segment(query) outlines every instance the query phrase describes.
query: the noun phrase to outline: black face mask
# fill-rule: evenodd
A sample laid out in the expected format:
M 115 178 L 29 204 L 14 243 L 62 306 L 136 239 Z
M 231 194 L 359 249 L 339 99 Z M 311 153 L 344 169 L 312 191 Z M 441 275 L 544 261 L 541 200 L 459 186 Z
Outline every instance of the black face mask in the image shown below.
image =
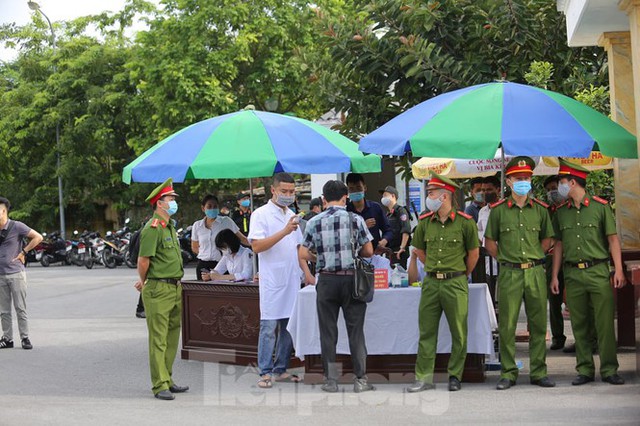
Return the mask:
M 491 204 L 497 201 L 498 197 L 497 193 L 487 192 L 485 194 L 485 202 L 489 204 Z

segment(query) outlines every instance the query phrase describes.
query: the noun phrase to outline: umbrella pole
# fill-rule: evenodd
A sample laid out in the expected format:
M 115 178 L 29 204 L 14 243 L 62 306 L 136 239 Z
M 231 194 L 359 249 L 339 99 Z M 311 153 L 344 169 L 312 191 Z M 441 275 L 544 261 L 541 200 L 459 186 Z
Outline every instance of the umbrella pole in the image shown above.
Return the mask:
M 504 150 L 505 149 L 501 148 L 501 199 L 504 198 L 505 175 L 505 159 Z
M 250 210 L 253 214 L 254 208 L 254 203 L 252 179 L 253 178 L 249 178 L 250 200 Z M 253 270 L 252 279 L 253 281 L 253 278 L 258 271 L 258 260 L 257 256 L 258 256 L 255 252 L 252 257 Z

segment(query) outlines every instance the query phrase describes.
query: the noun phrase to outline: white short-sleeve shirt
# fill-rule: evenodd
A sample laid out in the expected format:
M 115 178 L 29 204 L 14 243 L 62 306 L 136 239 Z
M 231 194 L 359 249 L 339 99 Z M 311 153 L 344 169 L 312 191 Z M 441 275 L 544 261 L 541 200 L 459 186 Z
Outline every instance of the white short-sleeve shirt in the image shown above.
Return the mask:
M 230 229 L 235 235 L 239 230 L 238 226 L 229 217 L 219 216 L 212 222 L 210 229 L 206 227 L 206 217 L 193 223 L 191 239 L 199 243 L 199 250 L 197 258 L 204 261 L 220 261 L 222 255 L 220 251 L 215 245 L 215 239 L 219 232 L 225 229 Z
M 261 319 L 266 320 L 289 318 L 298 293 L 301 287 L 301 280 L 302 272 L 299 266 L 297 251 L 298 246 L 302 243 L 302 234 L 299 228 L 295 231 L 290 233 L 268 250 L 258 254 L 259 270 L 259 288 Z M 249 241 L 264 239 L 282 230 L 294 214 L 291 210 L 281 208 L 270 200 L 267 204 L 255 210 L 251 217 L 249 233 L 248 237 Z
M 477 225 L 478 229 L 478 237 L 483 247 L 484 245 L 484 236 L 487 226 L 491 210 L 490 205 L 486 205 L 480 209 L 478 216 L 478 221 Z M 491 271 L 493 276 L 498 276 L 498 267 L 496 259 L 492 258 L 488 254 L 485 258 L 485 270 L 488 275 Z M 491 270 L 490 265 L 490 259 L 493 264 Z
M 241 246 L 235 255 L 230 253 L 223 255 L 217 266 L 215 267 L 214 272 L 221 274 L 233 274 L 236 281 L 244 281 L 251 280 L 253 276 L 252 251 L 245 247 Z

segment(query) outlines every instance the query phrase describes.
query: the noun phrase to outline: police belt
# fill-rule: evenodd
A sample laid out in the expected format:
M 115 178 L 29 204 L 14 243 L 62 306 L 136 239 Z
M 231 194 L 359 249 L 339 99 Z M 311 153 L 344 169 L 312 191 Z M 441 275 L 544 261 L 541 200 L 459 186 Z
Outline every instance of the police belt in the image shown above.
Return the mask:
M 427 272 L 428 276 L 428 277 L 433 278 L 437 280 L 444 280 L 451 279 L 457 277 L 466 275 L 466 272 L 442 272 L 430 271 L 432 272 Z
M 605 263 L 605 262 L 609 263 L 609 259 L 596 259 L 596 260 L 581 262 L 576 263 L 570 262 L 565 262 L 564 265 L 567 266 L 576 268 L 581 269 L 587 269 L 599 264 Z
M 544 265 L 545 263 L 545 259 L 539 259 L 541 260 L 536 260 L 528 262 L 522 263 L 517 263 L 501 262 L 500 265 L 503 266 L 516 269 L 529 269 L 539 265 Z
M 180 279 L 166 278 L 148 278 L 148 280 L 157 281 L 163 282 L 171 284 L 176 285 L 180 283 Z

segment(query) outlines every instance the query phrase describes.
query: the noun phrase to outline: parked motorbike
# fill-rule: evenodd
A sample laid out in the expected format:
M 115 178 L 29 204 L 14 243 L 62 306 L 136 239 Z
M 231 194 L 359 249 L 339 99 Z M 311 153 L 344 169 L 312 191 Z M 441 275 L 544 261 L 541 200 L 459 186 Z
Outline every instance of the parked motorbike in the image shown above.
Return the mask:
M 71 263 L 77 266 L 81 266 L 84 264 L 84 260 L 86 249 L 85 242 L 79 237 L 77 229 L 72 233 L 76 239 L 70 241 L 71 245 L 71 249 L 67 253 L 68 258 Z
M 86 246 L 86 250 L 84 260 L 84 264 L 87 269 L 91 269 L 96 263 L 102 265 L 102 251 L 105 246 L 104 241 L 98 232 L 92 232 L 86 231 L 82 237 Z
M 124 263 L 127 255 L 129 244 L 129 240 L 131 232 L 128 226 L 129 218 L 125 219 L 125 226 L 116 232 L 107 232 L 104 242 L 105 242 L 105 247 L 102 253 L 102 263 L 108 268 L 112 269 Z
M 47 267 L 52 263 L 62 262 L 67 265 L 71 264 L 70 258 L 67 254 L 71 249 L 71 243 L 64 240 L 60 237 L 60 233 L 57 231 L 47 236 L 47 239 L 42 241 L 43 251 L 40 260 L 40 262 L 43 267 Z M 42 235 L 46 237 L 46 233 Z
M 186 230 L 183 233 L 183 228 L 179 228 L 176 232 L 180 244 L 182 257 L 183 259 L 183 264 L 186 264 L 192 261 L 196 260 L 197 256 L 193 252 L 191 248 L 191 238 L 192 226 L 188 226 Z

